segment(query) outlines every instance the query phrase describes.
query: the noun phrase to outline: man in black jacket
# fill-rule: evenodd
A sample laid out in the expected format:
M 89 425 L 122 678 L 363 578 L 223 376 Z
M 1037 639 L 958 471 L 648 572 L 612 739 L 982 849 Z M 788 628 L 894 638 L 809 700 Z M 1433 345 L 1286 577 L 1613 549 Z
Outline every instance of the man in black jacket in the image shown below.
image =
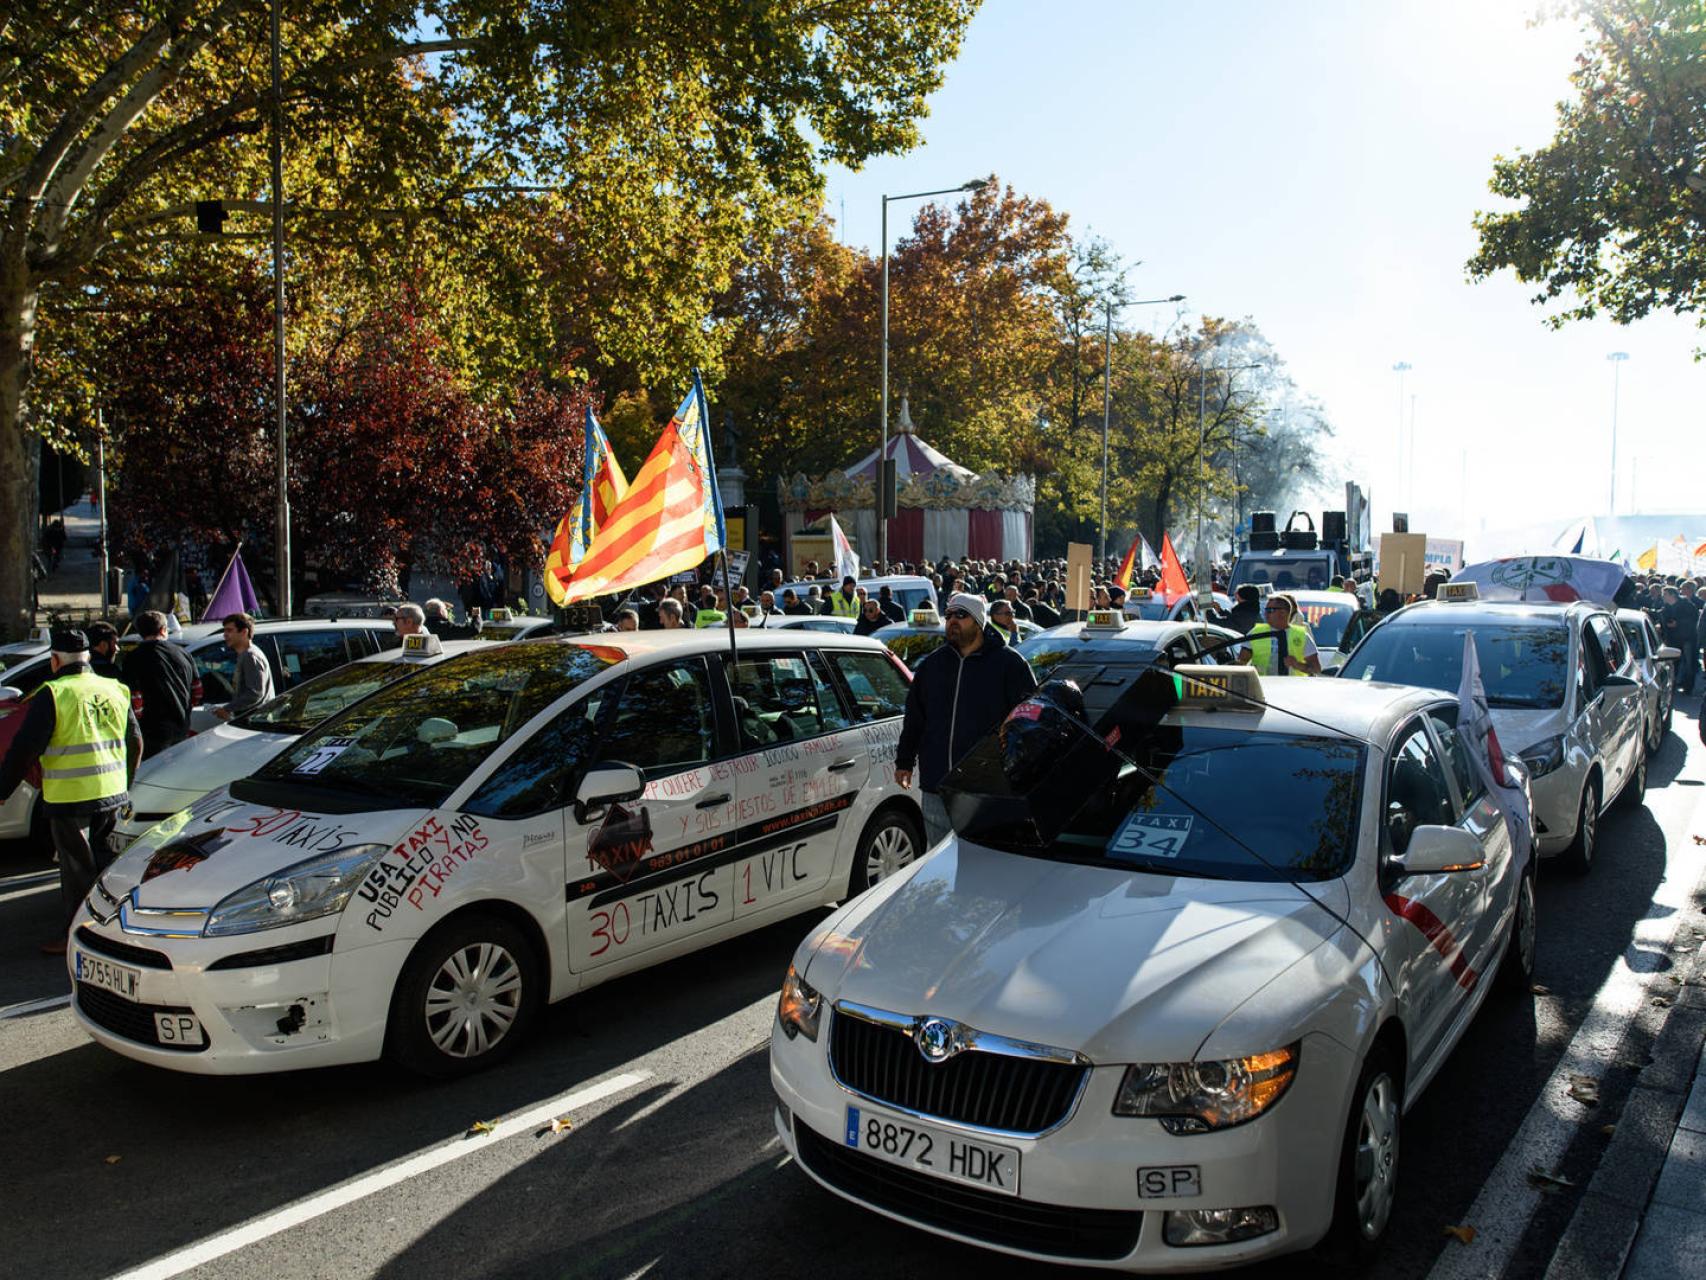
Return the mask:
M 982 738 L 999 726 L 1010 710 L 1037 686 L 1029 664 L 987 626 L 987 601 L 974 593 L 951 596 L 944 614 L 947 643 L 921 660 L 908 693 L 893 775 L 898 786 L 909 788 L 917 768 L 928 845 L 932 847 L 950 833 L 951 827 L 937 789 L 945 776 Z
M 145 611 L 136 618 L 136 631 L 142 642 L 126 656 L 124 680 L 144 700 L 139 720 L 144 741 L 144 758 L 152 757 L 183 740 L 188 734 L 195 674 L 193 661 L 181 647 L 165 640 L 165 616 L 157 611 Z
M 1229 612 L 1225 626 L 1247 634 L 1253 626 L 1262 621 L 1259 588 L 1251 584 L 1243 584 L 1237 588 L 1235 602 Z

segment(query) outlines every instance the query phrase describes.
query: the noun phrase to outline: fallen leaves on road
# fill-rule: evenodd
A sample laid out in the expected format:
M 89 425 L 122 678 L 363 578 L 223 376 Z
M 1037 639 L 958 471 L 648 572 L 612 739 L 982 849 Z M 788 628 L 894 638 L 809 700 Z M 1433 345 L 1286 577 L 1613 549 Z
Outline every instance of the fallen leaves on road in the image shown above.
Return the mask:
M 117 1165 L 122 1159 L 122 1155 L 108 1155 L 104 1161 L 107 1165 Z
M 464 1134 L 465 1138 L 483 1134 L 488 1134 L 494 1131 L 497 1121 L 483 1121 L 477 1120 L 472 1123 Z
M 1706 845 L 1706 836 L 1694 835 L 1692 838 L 1697 845 Z
M 1536 995 L 1543 996 L 1551 994 L 1550 989 L 1542 984 L 1535 983 L 1531 985 L 1531 993 Z
M 1672 995 L 1664 994 L 1659 994 L 1652 997 L 1650 1002 L 1653 1007 L 1660 1008 L 1670 1008 L 1674 1003 L 1676 998 Z
M 1443 1228 L 1444 1234 L 1451 1236 L 1465 1245 L 1472 1244 L 1477 1234 L 1476 1228 L 1469 1225 L 1448 1225 Z
M 1565 1177 L 1547 1171 L 1538 1165 L 1534 1165 L 1528 1171 L 1527 1176 L 1529 1183 L 1544 1193 L 1554 1194 L 1564 1189 L 1576 1186 L 1575 1182 Z
M 550 1120 L 547 1125 L 536 1132 L 536 1137 L 541 1137 L 558 1134 L 569 1131 L 574 1127 L 572 1117 L 565 1115 Z
M 1599 1101 L 1599 1082 L 1591 1076 L 1571 1075 L 1568 1092 L 1572 1098 L 1587 1105 L 1597 1105 Z

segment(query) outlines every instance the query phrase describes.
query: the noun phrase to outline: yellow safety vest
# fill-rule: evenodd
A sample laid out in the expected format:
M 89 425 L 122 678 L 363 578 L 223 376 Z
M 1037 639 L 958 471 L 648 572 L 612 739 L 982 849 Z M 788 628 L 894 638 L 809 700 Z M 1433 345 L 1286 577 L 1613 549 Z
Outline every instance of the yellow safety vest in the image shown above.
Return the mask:
M 723 624 L 726 620 L 726 614 L 722 611 L 710 608 L 700 608 L 697 612 L 694 625 L 700 628 L 717 626 Z
M 49 680 L 44 687 L 53 700 L 56 720 L 53 735 L 41 758 L 43 780 L 42 797 L 46 803 L 65 805 L 107 799 L 127 792 L 126 731 L 131 703 L 129 691 L 116 680 L 84 672 Z
M 863 605 L 857 596 L 847 597 L 838 590 L 830 594 L 830 601 L 834 616 L 857 618 L 862 610 Z
M 1248 634 L 1253 663 L 1257 671 L 1265 675 L 1273 673 L 1272 640 L 1262 638 L 1276 633 L 1269 625 L 1264 622 L 1255 625 Z M 1306 628 L 1298 623 L 1288 625 L 1286 639 L 1288 655 L 1303 662 L 1305 656 Z M 1287 667 L 1281 667 L 1279 675 L 1310 674 L 1306 671 L 1297 673 Z

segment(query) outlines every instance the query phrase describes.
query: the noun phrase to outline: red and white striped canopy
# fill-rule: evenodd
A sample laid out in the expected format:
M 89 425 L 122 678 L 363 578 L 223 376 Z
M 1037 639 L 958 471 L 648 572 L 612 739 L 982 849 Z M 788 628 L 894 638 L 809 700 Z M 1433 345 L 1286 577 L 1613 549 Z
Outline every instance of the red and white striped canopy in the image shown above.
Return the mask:
M 963 481 L 975 480 L 974 473 L 954 462 L 919 438 L 916 434 L 904 431 L 892 435 L 888 442 L 888 457 L 895 461 L 898 480 L 901 485 L 905 484 L 909 476 L 931 474 L 940 470 L 955 474 Z M 875 481 L 879 451 L 875 449 L 844 471 L 851 478 L 866 477 Z

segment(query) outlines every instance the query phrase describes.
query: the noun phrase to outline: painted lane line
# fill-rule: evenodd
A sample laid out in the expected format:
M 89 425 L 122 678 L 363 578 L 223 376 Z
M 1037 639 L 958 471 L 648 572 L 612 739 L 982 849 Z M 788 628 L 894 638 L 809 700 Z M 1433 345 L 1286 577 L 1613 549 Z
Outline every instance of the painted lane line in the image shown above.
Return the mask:
M 58 891 L 60 887 L 56 877 L 52 883 L 45 883 L 30 887 L 10 890 L 6 892 L 0 892 L 0 903 L 29 896 Z
M 489 1133 L 473 1138 L 455 1138 L 428 1150 L 121 1274 L 113 1280 L 167 1280 L 476 1152 L 487 1150 L 500 1140 L 535 1131 L 564 1112 L 582 1108 L 638 1085 L 651 1077 L 650 1071 L 623 1073 L 559 1097 L 499 1123 Z
M 0 1007 L 0 1020 L 12 1019 L 69 1005 L 71 998 L 70 992 L 61 995 L 37 999 Z
M 1596 996 L 1594 1002 L 1495 1169 L 1486 1179 L 1464 1221 L 1477 1227 L 1474 1243 L 1441 1253 L 1428 1280 L 1495 1280 L 1502 1276 L 1544 1195 L 1527 1177 L 1531 1168 L 1553 1171 L 1584 1124 L 1583 1107 L 1569 1093 L 1573 1075 L 1598 1079 L 1608 1070 L 1631 1022 L 1643 1007 L 1660 968 L 1651 957 L 1667 954 L 1695 886 L 1702 879 L 1702 861 L 1689 845 L 1675 847 L 1646 915 L 1633 929 L 1630 943 Z

